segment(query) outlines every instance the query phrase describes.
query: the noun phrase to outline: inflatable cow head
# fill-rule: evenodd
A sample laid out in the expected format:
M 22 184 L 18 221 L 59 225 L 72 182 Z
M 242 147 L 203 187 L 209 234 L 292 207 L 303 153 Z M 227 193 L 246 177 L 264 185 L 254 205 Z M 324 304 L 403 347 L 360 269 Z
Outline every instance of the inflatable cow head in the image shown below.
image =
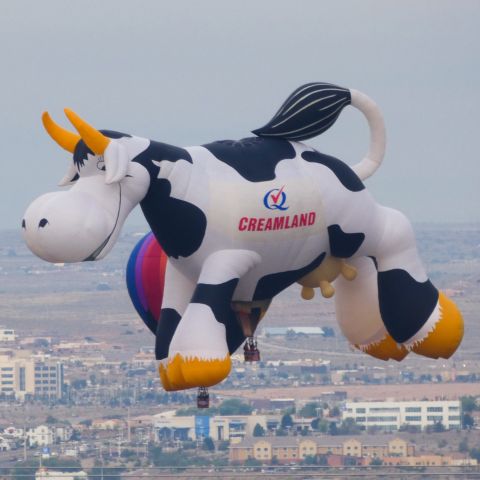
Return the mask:
M 130 161 L 147 148 L 149 141 L 116 132 L 97 130 L 88 124 L 71 110 L 65 108 L 65 114 L 79 133 L 73 133 L 56 124 L 46 111 L 42 116 L 43 124 L 50 136 L 62 147 L 73 154 L 73 159 L 64 178 L 60 182 L 60 186 L 72 185 L 68 191 L 58 191 L 45 194 L 34 200 L 28 208 L 22 221 L 22 227 L 25 240 L 31 251 L 46 261 L 57 263 L 86 261 L 101 259 L 109 252 L 116 240 L 123 224 L 130 211 L 140 202 L 147 192 L 150 181 L 147 170 L 137 162 Z

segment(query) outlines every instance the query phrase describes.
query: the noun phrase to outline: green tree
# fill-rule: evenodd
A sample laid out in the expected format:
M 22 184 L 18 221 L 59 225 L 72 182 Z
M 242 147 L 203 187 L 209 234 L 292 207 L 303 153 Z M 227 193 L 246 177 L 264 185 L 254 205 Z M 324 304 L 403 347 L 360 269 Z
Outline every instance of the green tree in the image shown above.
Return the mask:
M 46 423 L 49 424 L 55 424 L 59 422 L 57 418 L 53 417 L 52 415 L 48 415 L 46 418 Z
M 289 414 L 284 414 L 281 420 L 281 425 L 282 429 L 291 428 L 293 425 L 293 420 L 291 415 Z
M 352 435 L 357 434 L 361 432 L 361 430 L 359 426 L 355 421 L 353 418 L 346 418 L 341 424 L 338 430 L 338 433 L 342 435 Z
M 330 422 L 328 428 L 328 433 L 331 435 L 339 435 L 338 428 L 335 422 Z
M 433 426 L 433 431 L 437 433 L 443 432 L 446 430 L 445 427 L 442 422 L 435 422 Z
M 128 459 L 130 459 L 136 456 L 137 454 L 134 450 L 128 449 L 123 449 L 121 453 L 121 457 Z
M 334 406 L 330 411 L 329 416 L 332 417 L 336 417 L 340 416 L 340 410 L 338 406 Z
M 311 423 L 311 428 L 315 430 L 320 432 L 325 433 L 328 431 L 329 422 L 324 419 L 316 418 Z
M 159 447 L 153 447 L 150 451 L 150 459 L 152 463 L 156 466 L 161 467 L 172 467 L 170 466 L 182 467 L 190 465 L 192 462 L 192 457 L 188 456 L 185 452 L 176 451 L 178 452 L 162 452 L 162 449 Z
M 461 408 L 463 413 L 470 413 L 476 410 L 477 410 L 476 398 L 472 396 L 464 396 L 460 398 L 461 402 Z
M 254 426 L 253 435 L 255 437 L 261 437 L 265 436 L 265 429 L 258 423 Z
M 211 407 L 207 409 L 201 409 L 191 406 L 193 407 L 189 407 L 176 410 L 175 415 L 178 416 L 213 416 L 217 414 L 218 414 L 218 409 L 214 407 Z
M 243 402 L 239 399 L 227 399 L 222 402 L 218 409 L 221 416 L 222 415 L 250 415 L 253 409 L 249 404 Z
M 317 456 L 317 464 L 321 466 L 327 466 L 328 464 L 328 456 L 324 454 L 322 454 Z
M 477 462 L 480 462 L 480 448 L 472 448 L 469 453 L 470 453 L 470 457 L 477 460 Z
M 320 418 L 316 418 L 312 420 L 310 424 L 313 430 L 319 430 L 320 424 Z
M 309 455 L 305 456 L 301 463 L 307 465 L 316 465 L 317 463 L 317 456 L 315 455 Z
M 203 449 L 207 451 L 215 451 L 215 445 L 211 437 L 205 437 L 203 441 Z
M 300 431 L 300 435 L 303 436 L 308 436 L 310 432 L 308 428 L 309 427 L 304 426 Z
M 474 421 L 472 415 L 471 415 L 468 413 L 464 413 L 462 416 L 462 428 L 467 430 L 472 428 L 474 425 Z
M 316 417 L 317 415 L 317 410 L 319 407 L 318 403 L 313 402 L 309 403 L 308 403 L 301 408 L 298 414 L 302 417 Z
M 245 466 L 261 466 L 262 464 L 260 461 L 252 457 L 249 457 L 244 463 Z
M 468 444 L 468 440 L 465 436 L 459 443 L 458 451 L 462 453 L 468 452 L 469 448 Z
M 80 463 L 78 460 L 57 458 L 52 458 L 46 459 L 41 462 L 46 467 L 58 468 L 68 472 L 71 471 L 76 471 L 82 468 Z
M 74 379 L 71 383 L 72 388 L 75 389 L 82 389 L 86 388 L 87 384 L 87 383 L 85 379 Z

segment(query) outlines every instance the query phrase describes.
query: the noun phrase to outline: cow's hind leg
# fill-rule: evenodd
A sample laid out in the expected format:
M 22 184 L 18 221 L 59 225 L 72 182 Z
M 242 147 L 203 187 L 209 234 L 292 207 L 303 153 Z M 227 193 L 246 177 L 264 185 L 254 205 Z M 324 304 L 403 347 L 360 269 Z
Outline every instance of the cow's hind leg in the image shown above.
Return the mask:
M 402 360 L 408 353 L 405 347 L 396 343 L 386 329 L 380 313 L 378 297 L 377 272 L 373 259 L 367 257 L 349 258 L 348 263 L 356 269 L 358 275 L 352 280 L 348 280 L 341 275 L 334 281 L 335 291 L 335 301 L 337 321 L 344 335 L 352 345 L 373 357 L 384 360 L 394 359 L 398 361 Z
M 459 311 L 453 302 L 435 288 L 428 278 L 418 255 L 412 227 L 406 217 L 396 210 L 379 207 L 377 229 L 380 239 L 373 254 L 377 263 L 379 303 L 382 318 L 388 331 L 395 341 L 404 345 L 409 349 L 419 354 L 433 358 L 449 358 L 455 351 L 459 345 L 463 336 L 463 321 Z
M 261 260 L 257 253 L 246 250 L 223 250 L 210 255 L 203 264 L 198 282 L 191 300 L 177 328 L 170 344 L 167 367 L 167 376 L 170 384 L 177 388 L 207 387 L 217 384 L 229 374 L 231 366 L 230 353 L 236 350 L 244 338 L 243 333 L 231 307 L 232 297 L 240 278 Z

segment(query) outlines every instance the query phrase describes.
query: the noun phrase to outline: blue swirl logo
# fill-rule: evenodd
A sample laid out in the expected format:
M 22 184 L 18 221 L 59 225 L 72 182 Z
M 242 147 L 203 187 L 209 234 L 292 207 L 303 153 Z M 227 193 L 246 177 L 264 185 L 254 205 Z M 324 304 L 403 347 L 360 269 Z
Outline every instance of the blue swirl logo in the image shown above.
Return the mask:
M 269 191 L 264 195 L 263 202 L 265 207 L 270 210 L 279 210 L 284 211 L 288 209 L 289 207 L 285 205 L 287 197 L 285 192 L 283 191 L 285 186 L 282 186 L 280 189 L 276 188 Z

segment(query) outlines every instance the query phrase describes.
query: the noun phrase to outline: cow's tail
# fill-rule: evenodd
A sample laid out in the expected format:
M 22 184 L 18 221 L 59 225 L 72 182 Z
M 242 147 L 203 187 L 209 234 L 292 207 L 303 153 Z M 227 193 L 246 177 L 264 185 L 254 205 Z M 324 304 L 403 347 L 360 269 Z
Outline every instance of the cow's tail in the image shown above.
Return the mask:
M 384 157 L 386 141 L 385 127 L 383 117 L 376 103 L 366 95 L 356 90 L 344 88 L 336 85 L 325 83 L 309 83 L 298 88 L 291 94 L 271 120 L 264 126 L 252 132 L 258 136 L 283 138 L 288 140 L 301 141 L 314 137 L 324 132 L 334 124 L 344 107 L 348 105 L 352 105 L 363 113 L 368 122 L 370 130 L 370 141 L 369 150 L 363 159 L 352 168 L 362 181 L 372 175 L 380 165 Z

